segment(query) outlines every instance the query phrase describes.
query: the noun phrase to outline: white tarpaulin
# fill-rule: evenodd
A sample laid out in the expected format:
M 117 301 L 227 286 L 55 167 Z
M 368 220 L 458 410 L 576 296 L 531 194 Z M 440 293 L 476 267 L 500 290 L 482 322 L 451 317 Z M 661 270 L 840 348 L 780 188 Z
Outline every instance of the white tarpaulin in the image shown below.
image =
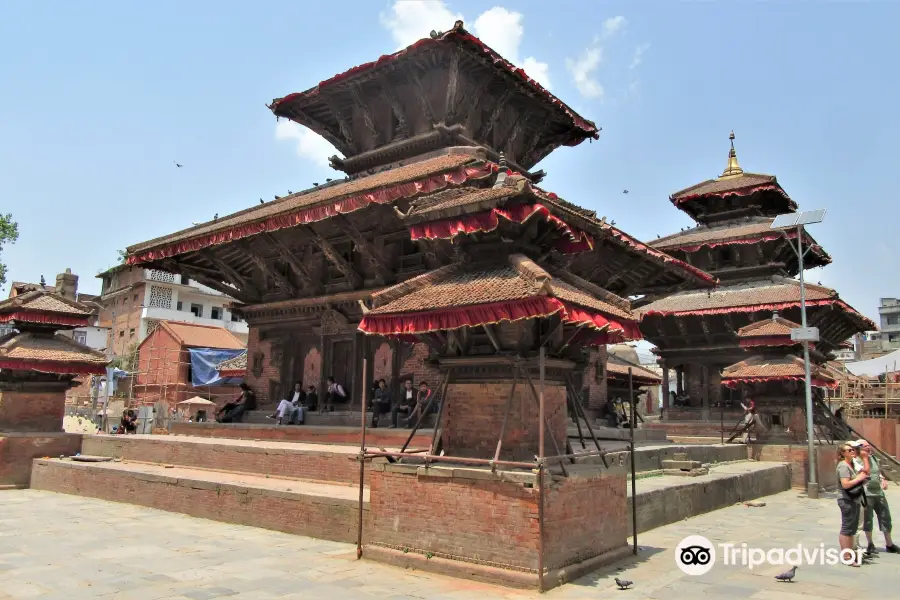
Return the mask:
M 892 372 L 897 371 L 900 366 L 900 349 L 883 356 L 865 361 L 851 362 L 844 363 L 848 371 L 858 376 L 866 375 L 867 376 L 876 377 L 885 373 L 885 371 Z

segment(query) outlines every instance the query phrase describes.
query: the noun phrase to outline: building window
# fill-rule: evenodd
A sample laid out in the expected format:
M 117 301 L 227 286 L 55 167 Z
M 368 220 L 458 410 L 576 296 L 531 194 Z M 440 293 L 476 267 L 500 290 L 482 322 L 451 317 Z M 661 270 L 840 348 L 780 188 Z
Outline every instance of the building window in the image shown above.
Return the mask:
M 132 338 L 135 334 L 135 328 L 131 328 L 129 331 L 130 338 L 131 336 Z
M 197 304 L 192 303 L 190 307 L 190 312 L 192 312 L 195 317 L 202 318 L 203 314 L 203 305 Z
M 86 345 L 86 341 L 87 336 L 86 332 L 82 331 L 73 331 L 73 337 L 74 341 L 83 345 Z
M 215 320 L 220 320 L 223 318 L 222 315 L 222 308 L 218 307 L 211 307 L 211 318 Z
M 171 309 L 172 303 L 172 289 L 170 288 L 159 286 L 151 286 L 149 306 L 167 309 Z
M 190 283 L 190 278 L 186 276 L 182 276 L 182 277 L 181 281 L 182 285 L 188 286 Z
M 890 315 L 888 316 L 887 317 L 887 324 L 890 325 L 896 325 L 900 324 L 900 315 Z
M 120 330 L 122 331 L 119 331 L 119 337 L 124 337 L 124 332 L 125 334 L 124 330 Z
M 138 294 L 134 294 L 133 299 L 134 302 L 137 302 L 138 300 Z
M 177 301 L 177 303 L 176 310 L 181 311 L 183 310 L 183 305 L 182 301 Z
M 175 283 L 175 275 L 171 273 L 165 271 L 159 270 L 151 270 L 150 275 L 150 280 L 168 283 Z
M 731 266 L 734 260 L 733 253 L 732 249 L 727 247 L 720 248 L 718 253 L 719 257 L 719 266 Z
M 240 320 L 241 320 L 237 314 L 233 313 L 231 315 L 231 321 L 234 322 L 240 322 Z

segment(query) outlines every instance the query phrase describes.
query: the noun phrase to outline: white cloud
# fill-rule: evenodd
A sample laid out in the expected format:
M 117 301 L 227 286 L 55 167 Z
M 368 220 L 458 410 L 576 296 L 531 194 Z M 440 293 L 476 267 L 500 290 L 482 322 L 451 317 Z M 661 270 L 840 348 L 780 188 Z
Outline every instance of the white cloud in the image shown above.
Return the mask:
M 643 44 L 635 48 L 635 49 L 632 61 L 628 69 L 634 69 L 638 67 L 642 62 L 643 56 L 645 52 L 649 49 L 649 44 Z
M 383 26 L 389 30 L 399 49 L 403 48 L 423 38 L 428 37 L 431 31 L 448 31 L 457 20 L 463 20 L 463 15 L 451 12 L 441 0 L 397 0 L 391 7 L 389 13 L 380 15 L 380 20 Z
M 605 20 L 602 27 L 604 36 L 607 37 L 612 36 L 624 27 L 626 23 L 626 19 L 622 16 L 616 16 Z
M 309 160 L 318 166 L 330 167 L 328 157 L 335 155 L 341 156 L 334 146 L 318 134 L 307 128 L 287 119 L 279 119 L 276 125 L 275 136 L 277 140 L 291 140 L 296 142 L 296 151 L 298 156 Z
M 566 64 L 567 68 L 571 75 L 574 83 L 579 92 L 585 97 L 591 99 L 595 99 L 602 98 L 604 94 L 604 88 L 597 80 L 594 75 L 602 60 L 602 49 L 596 45 L 587 49 L 576 59 L 567 59 Z

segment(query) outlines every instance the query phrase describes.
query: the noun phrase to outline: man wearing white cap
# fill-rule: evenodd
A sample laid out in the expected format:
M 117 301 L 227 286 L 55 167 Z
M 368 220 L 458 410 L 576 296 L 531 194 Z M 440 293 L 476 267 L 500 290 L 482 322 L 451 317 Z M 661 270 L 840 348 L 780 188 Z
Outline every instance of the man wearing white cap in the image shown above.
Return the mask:
M 900 553 L 900 548 L 893 543 L 891 535 L 892 528 L 890 510 L 884 491 L 887 486 L 887 481 L 882 474 L 878 460 L 873 454 L 873 448 L 866 440 L 860 439 L 855 441 L 859 448 L 859 459 L 870 478 L 865 487 L 866 504 L 863 511 L 863 530 L 868 541 L 867 552 L 873 555 L 876 551 L 873 539 L 874 518 L 877 514 L 879 527 L 885 537 L 885 550 L 890 553 Z

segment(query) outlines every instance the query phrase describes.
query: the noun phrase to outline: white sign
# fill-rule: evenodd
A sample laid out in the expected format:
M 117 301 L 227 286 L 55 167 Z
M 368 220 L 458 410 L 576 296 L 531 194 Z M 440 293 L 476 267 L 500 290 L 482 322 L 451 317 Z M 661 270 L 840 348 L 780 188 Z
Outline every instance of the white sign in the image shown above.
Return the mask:
M 819 342 L 819 330 L 815 327 L 807 327 L 805 328 L 802 327 L 791 329 L 791 339 L 794 341 Z

